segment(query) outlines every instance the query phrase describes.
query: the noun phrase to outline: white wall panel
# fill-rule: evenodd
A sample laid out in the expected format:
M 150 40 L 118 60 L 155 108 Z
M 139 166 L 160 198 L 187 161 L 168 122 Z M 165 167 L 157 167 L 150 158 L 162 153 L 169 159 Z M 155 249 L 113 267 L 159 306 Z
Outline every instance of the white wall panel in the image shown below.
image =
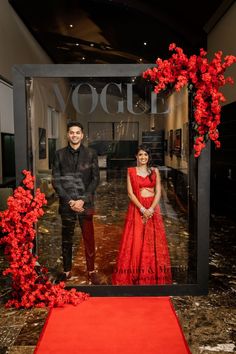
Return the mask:
M 13 134 L 14 132 L 14 127 L 13 108 L 13 91 L 12 87 L 8 84 L 1 80 L 0 81 L 0 132 L 3 133 L 9 133 Z

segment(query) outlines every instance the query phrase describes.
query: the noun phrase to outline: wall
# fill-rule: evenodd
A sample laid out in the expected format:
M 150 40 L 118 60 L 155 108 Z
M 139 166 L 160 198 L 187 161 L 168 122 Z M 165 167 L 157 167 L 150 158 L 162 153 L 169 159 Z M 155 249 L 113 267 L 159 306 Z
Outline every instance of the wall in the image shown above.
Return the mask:
M 234 85 L 227 85 L 221 89 L 226 98 L 226 102 L 222 104 L 221 121 L 219 129 L 221 145 L 221 149 L 215 151 L 214 144 L 212 144 L 211 155 L 211 208 L 213 213 L 217 213 L 223 215 L 228 215 L 235 218 L 236 208 L 235 197 L 236 199 L 236 165 L 235 161 L 236 151 L 236 129 L 235 131 L 236 123 L 236 64 L 234 64 L 226 70 L 226 76 L 231 76 L 234 80 Z M 236 44 L 235 40 L 236 36 L 236 3 L 234 2 L 221 19 L 217 22 L 208 35 L 208 54 L 212 57 L 215 52 L 222 49 L 224 55 L 236 55 Z
M 14 132 L 14 128 L 13 109 L 13 92 L 12 85 L 11 85 L 4 81 L 0 79 L 0 132 L 5 133 L 9 133 L 13 134 Z
M 208 54 L 210 59 L 212 59 L 215 52 L 219 51 L 219 50 L 223 51 L 223 56 L 230 55 L 236 55 L 236 40 L 235 42 L 236 34 L 236 2 L 234 2 L 228 10 L 220 20 L 216 24 L 212 29 L 208 35 Z M 228 104 L 236 100 L 236 63 L 226 70 L 227 76 L 231 76 L 234 79 L 235 83 L 233 87 L 228 84 L 222 88 L 222 92 L 225 96 L 227 100 L 224 104 Z
M 165 139 L 167 142 L 167 152 L 165 155 L 165 165 L 169 167 L 181 170 L 185 173 L 187 173 L 187 167 L 188 167 L 186 154 L 187 154 L 186 147 L 184 143 L 187 138 L 183 135 L 186 134 L 185 125 L 188 121 L 188 93 L 186 88 L 185 88 L 179 92 L 174 92 L 167 100 L 167 105 L 168 109 L 166 114 L 162 119 L 162 125 L 165 132 Z M 176 129 L 181 129 L 181 152 L 180 156 L 170 152 L 170 143 L 169 138 L 170 130 L 173 130 L 173 135 Z
M 35 78 L 31 82 L 31 86 L 29 90 L 29 99 L 31 120 L 33 153 L 34 159 L 35 171 L 42 170 L 48 170 L 49 168 L 48 155 L 49 157 L 48 146 L 49 131 L 48 126 L 48 107 L 50 107 L 58 112 L 58 125 L 57 148 L 67 145 L 66 134 L 66 122 L 68 118 L 75 119 L 75 111 L 71 107 L 71 103 L 68 102 L 65 113 L 63 112 L 60 103 L 57 98 L 54 91 L 54 84 L 57 84 L 63 99 L 66 103 L 70 90 L 69 84 L 66 79 Z M 42 128 L 46 129 L 46 158 L 39 159 L 39 128 Z
M 122 125 L 122 122 L 138 122 L 139 126 L 139 143 L 141 143 L 142 137 L 142 131 L 150 130 L 150 113 L 142 113 L 142 109 L 134 107 L 134 111 L 140 114 L 134 114 L 130 113 L 124 105 L 124 113 L 115 113 L 117 110 L 117 103 L 121 98 L 115 95 L 107 95 L 107 102 L 109 102 L 109 112 L 115 112 L 113 113 L 105 113 L 102 107 L 99 102 L 95 110 L 95 111 L 89 114 L 77 114 L 77 119 L 82 123 L 84 127 L 85 137 L 85 143 L 87 144 L 89 136 L 88 135 L 88 128 L 89 122 L 120 122 Z M 83 107 L 81 108 L 82 112 L 88 112 L 91 106 L 91 99 L 90 95 L 83 94 L 79 96 L 83 102 Z M 134 101 L 140 99 L 139 97 L 134 97 Z
M 16 64 L 37 63 L 44 64 L 52 63 L 51 59 L 47 55 L 27 29 L 23 23 L 16 14 L 7 0 L 0 0 L 0 46 L 1 50 L 0 61 L 0 78 L 4 79 L 0 83 L 0 118 L 1 122 L 0 129 L 0 133 L 14 133 L 13 105 L 12 88 L 6 82 L 12 82 L 12 66 Z M 2 181 L 2 164 L 1 141 L 0 142 L 0 184 Z
M 9 133 L 13 134 L 14 133 L 14 129 L 13 108 L 13 92 L 12 85 L 11 85 L 6 82 L 2 80 L 0 80 L 0 156 L 2 156 L 2 148 L 1 133 Z M 2 163 L 0 163 L 0 183 L 2 183 Z
M 12 75 L 11 71 L 14 64 L 33 64 L 37 63 L 44 64 L 52 63 L 51 60 L 31 34 L 20 19 L 16 14 L 11 6 L 7 0 L 0 0 L 0 46 L 1 50 L 0 63 L 0 75 L 10 81 L 12 81 Z

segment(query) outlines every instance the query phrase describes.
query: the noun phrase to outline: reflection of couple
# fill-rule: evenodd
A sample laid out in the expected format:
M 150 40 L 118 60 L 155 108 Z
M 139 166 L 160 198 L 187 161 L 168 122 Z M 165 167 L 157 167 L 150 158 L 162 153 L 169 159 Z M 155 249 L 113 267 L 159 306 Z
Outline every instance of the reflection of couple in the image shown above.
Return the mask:
M 117 262 L 112 279 L 113 285 L 140 284 L 163 284 L 171 282 L 170 263 L 163 222 L 158 204 L 160 197 L 160 178 L 158 170 L 148 167 L 149 153 L 145 147 L 141 147 L 137 153 L 137 168 L 128 168 L 128 194 L 131 201 L 128 210 Z M 84 242 L 88 276 L 92 284 L 99 285 L 99 278 L 94 268 L 95 250 L 93 221 L 94 205 L 94 194 L 99 182 L 99 171 L 96 153 L 91 149 L 84 147 L 81 142 L 83 138 L 83 126 L 77 122 L 70 122 L 67 127 L 68 146 L 56 152 L 53 167 L 53 185 L 59 196 L 59 210 L 62 221 L 62 250 L 64 271 L 62 280 L 67 280 L 71 277 L 73 236 L 76 222 L 78 219 L 81 229 Z

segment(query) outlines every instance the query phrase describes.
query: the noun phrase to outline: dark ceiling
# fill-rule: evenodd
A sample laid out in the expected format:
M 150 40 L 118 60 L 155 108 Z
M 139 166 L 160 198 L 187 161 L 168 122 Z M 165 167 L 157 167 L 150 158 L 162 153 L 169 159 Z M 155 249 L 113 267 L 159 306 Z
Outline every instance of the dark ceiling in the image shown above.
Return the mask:
M 198 1 L 182 0 L 177 1 L 141 0 L 19 0 L 9 0 L 9 2 L 33 35 L 55 63 L 126 63 L 155 62 L 157 57 L 165 58 L 169 56 L 168 45 L 173 42 L 182 47 L 187 54 L 198 53 L 201 47 L 206 48 L 206 40 L 207 36 L 204 27 L 216 12 L 221 13 L 229 6 L 230 1 L 214 0 L 202 0 Z

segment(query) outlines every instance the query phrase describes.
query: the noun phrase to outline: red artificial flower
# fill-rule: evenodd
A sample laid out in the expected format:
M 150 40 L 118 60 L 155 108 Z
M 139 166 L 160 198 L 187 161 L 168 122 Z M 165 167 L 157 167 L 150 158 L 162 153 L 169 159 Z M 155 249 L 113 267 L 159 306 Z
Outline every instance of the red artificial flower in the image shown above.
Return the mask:
M 224 73 L 227 68 L 236 62 L 236 56 L 230 55 L 226 56 L 222 62 L 223 54 L 221 50 L 214 54 L 213 60 L 210 63 L 206 57 L 207 52 L 201 48 L 199 56 L 195 55 L 188 57 L 184 54 L 182 49 L 177 47 L 175 43 L 169 44 L 169 50 L 174 52 L 168 60 L 163 60 L 159 58 L 156 61 L 157 66 L 151 69 L 147 69 L 143 74 L 143 78 L 151 81 L 155 83 L 154 91 L 156 94 L 169 87 L 178 91 L 187 84 L 192 84 L 194 95 L 193 100 L 196 137 L 201 137 L 203 141 L 196 140 L 194 144 L 195 157 L 198 157 L 205 146 L 208 139 L 214 141 L 216 147 L 220 148 L 220 142 L 217 140 L 219 136 L 217 128 L 220 122 L 220 116 L 221 108 L 220 103 L 226 100 L 223 94 L 219 91 L 220 87 L 228 83 L 233 84 L 233 80 L 231 77 L 225 78 Z
M 11 299 L 7 302 L 6 307 L 10 307 L 21 308 L 62 306 L 67 303 L 76 305 L 85 300 L 90 295 L 74 290 L 65 290 L 65 284 L 53 285 L 48 279 L 48 270 L 44 267 L 37 268 L 37 273 L 35 269 L 36 262 L 38 257 L 32 253 L 33 243 L 36 234 L 35 225 L 39 218 L 44 214 L 43 207 L 47 202 L 43 193 L 38 189 L 33 193 L 35 180 L 30 171 L 23 170 L 25 177 L 23 181 L 24 188 L 20 186 L 15 189 L 13 196 L 9 197 L 7 202 L 8 209 L 0 213 L 0 226 L 6 235 L 0 239 L 0 244 L 5 244 L 5 254 L 9 262 L 9 267 L 3 271 L 3 275 L 12 277 L 12 288 Z

